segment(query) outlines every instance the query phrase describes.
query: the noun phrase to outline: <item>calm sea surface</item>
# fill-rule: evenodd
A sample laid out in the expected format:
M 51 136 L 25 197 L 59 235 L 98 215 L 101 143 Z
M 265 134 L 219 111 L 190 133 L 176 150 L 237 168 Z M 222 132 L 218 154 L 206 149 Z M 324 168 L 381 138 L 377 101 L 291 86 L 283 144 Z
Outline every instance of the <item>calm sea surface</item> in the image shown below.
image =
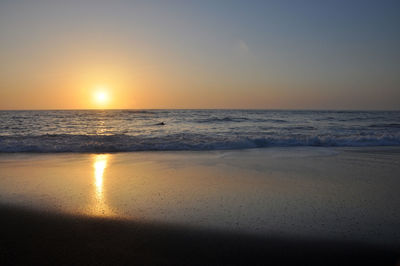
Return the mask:
M 284 111 L 262 110 L 74 110 L 62 111 L 0 111 L 0 152 L 100 152 L 162 150 L 208 150 L 258 148 L 296 146 L 400 146 L 400 111 L 387 112 L 381 111 Z

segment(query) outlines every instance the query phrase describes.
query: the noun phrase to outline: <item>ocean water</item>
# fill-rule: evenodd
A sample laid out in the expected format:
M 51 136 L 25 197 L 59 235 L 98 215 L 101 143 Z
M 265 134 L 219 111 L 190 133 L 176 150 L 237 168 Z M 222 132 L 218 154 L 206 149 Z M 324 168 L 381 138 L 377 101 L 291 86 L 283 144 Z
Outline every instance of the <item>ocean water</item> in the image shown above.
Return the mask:
M 400 111 L 286 111 L 264 110 L 61 110 L 59 111 L 0 111 L 0 152 L 117 152 L 157 150 L 211 150 L 303 146 L 400 146 Z

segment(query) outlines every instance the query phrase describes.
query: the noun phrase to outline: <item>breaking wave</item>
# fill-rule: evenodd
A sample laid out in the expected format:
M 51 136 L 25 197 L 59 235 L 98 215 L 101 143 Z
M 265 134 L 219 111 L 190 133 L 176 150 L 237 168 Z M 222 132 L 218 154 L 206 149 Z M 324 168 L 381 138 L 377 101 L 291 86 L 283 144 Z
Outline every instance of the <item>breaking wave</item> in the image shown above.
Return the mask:
M 109 152 L 150 151 L 167 151 L 190 150 L 196 151 L 203 150 L 220 150 L 243 149 L 271 147 L 312 146 L 326 147 L 389 146 L 400 146 L 400 138 L 395 136 L 388 135 L 374 136 L 306 136 L 302 135 L 296 136 L 268 137 L 232 137 L 214 136 L 198 134 L 182 134 L 184 133 L 155 137 L 131 136 L 121 134 L 117 135 L 71 135 L 67 134 L 55 135 L 27 136 L 0 136 L 0 152 L 6 153 L 21 152 L 49 153 L 56 152 L 75 152 L 79 153 L 90 152 L 98 153 Z
M 301 146 L 343 147 L 350 146 L 400 146 L 400 111 L 309 111 L 243 110 L 63 110 L 55 111 L 0 111 L 0 153 L 19 152 L 95 152 L 99 153 L 106 152 L 187 150 L 217 150 Z

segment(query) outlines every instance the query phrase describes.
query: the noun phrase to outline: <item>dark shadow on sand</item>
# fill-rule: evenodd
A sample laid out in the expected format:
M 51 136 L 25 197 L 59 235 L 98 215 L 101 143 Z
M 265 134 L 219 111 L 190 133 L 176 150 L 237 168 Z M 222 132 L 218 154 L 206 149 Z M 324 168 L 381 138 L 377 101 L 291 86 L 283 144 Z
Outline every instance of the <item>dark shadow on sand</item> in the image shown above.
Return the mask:
M 268 237 L 191 228 L 174 225 L 153 224 L 111 219 L 84 217 L 41 212 L 6 206 L 0 206 L 0 265 L 127 265 L 255 265 L 395 265 L 399 257 L 399 252 L 394 248 L 375 246 L 359 243 L 341 242 L 324 240 L 319 241 L 307 239 L 286 239 L 274 236 Z

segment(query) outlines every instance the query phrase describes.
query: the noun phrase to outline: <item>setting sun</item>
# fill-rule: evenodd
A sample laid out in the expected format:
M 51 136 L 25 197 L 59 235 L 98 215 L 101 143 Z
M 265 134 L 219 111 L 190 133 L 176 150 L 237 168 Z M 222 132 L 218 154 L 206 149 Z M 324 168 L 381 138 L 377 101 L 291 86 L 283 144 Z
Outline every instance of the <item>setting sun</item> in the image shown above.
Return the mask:
M 94 93 L 94 102 L 98 105 L 104 106 L 104 105 L 108 104 L 108 103 L 110 99 L 108 92 L 107 92 L 103 90 L 99 90 Z
M 296 1 L 165 1 L 89 0 L 62 1 L 40 0 L 0 0 L 0 265 L 94 264 L 181 264 L 192 261 L 203 265 L 216 264 L 339 265 L 400 264 L 400 0 Z

